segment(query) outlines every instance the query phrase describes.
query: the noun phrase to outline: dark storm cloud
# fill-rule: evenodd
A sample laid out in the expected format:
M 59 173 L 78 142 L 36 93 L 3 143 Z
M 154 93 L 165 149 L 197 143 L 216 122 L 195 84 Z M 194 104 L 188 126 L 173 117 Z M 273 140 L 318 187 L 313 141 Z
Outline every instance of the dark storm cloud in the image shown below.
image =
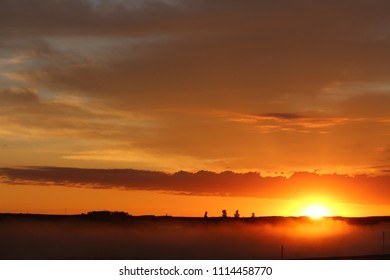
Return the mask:
M 333 174 L 321 175 L 315 173 L 303 172 L 294 173 L 290 178 L 282 177 L 265 177 L 256 172 L 244 173 L 236 173 L 229 171 L 218 173 L 207 171 L 201 171 L 194 173 L 181 171 L 176 173 L 170 174 L 162 172 L 126 169 L 88 169 L 53 167 L 28 167 L 24 168 L 0 168 L 0 174 L 6 184 L 34 184 L 105 188 L 119 188 L 129 190 L 149 190 L 191 195 L 207 195 L 238 196 L 292 199 L 307 196 L 311 194 L 325 194 L 340 198 L 346 202 L 353 203 L 366 203 L 381 204 L 389 203 L 390 191 L 388 185 L 390 181 L 390 176 L 378 176 L 374 177 L 359 175 L 353 177 Z

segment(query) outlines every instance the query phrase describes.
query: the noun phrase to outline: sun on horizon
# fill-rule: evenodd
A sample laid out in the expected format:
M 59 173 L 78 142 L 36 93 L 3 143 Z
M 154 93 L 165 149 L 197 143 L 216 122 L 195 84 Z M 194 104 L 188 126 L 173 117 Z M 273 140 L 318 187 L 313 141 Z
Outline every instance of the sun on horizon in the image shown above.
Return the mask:
M 304 209 L 302 213 L 303 216 L 305 216 L 309 217 L 313 219 L 319 219 L 326 216 L 331 216 L 330 210 L 323 206 L 319 205 L 310 205 L 310 206 Z

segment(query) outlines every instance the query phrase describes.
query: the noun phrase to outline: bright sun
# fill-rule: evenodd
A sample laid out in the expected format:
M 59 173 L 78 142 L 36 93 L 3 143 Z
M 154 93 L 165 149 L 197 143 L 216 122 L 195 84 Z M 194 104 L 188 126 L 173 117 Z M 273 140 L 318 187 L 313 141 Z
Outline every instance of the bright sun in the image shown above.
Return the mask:
M 330 216 L 330 212 L 325 208 L 321 206 L 315 205 L 311 206 L 310 206 L 303 211 L 303 216 L 307 216 L 314 219 L 318 219 L 323 217 L 326 216 Z

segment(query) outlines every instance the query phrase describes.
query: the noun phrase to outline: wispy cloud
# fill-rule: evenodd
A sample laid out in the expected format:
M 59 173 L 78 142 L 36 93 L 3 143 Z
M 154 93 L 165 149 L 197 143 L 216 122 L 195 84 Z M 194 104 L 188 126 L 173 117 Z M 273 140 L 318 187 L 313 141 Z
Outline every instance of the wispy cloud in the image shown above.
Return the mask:
M 163 168 L 157 163 L 177 159 L 175 167 L 181 165 L 196 169 L 272 170 L 313 169 L 326 166 L 336 170 L 339 165 L 351 170 L 374 165 L 384 156 L 375 149 L 388 143 L 390 109 L 389 85 L 387 81 L 390 71 L 386 63 L 390 60 L 388 20 L 389 1 L 356 0 L 352 8 L 348 0 L 330 4 L 326 1 L 296 1 L 281 5 L 275 2 L 218 0 L 212 1 L 128 1 L 2 0 L 0 6 L 0 140 L 9 145 L 7 157 L 0 158 L 0 164 L 7 166 L 12 164 L 25 165 L 35 164 L 36 153 L 31 153 L 29 141 L 36 140 L 35 149 L 41 151 L 40 159 L 43 165 L 77 166 L 88 159 L 90 168 L 105 158 L 111 168 L 116 152 L 118 165 L 124 162 L 120 154 L 150 155 L 150 166 L 143 166 L 144 158 L 128 163 L 133 168 Z M 48 151 L 48 146 L 57 148 L 55 159 Z M 9 143 L 24 142 L 22 150 Z M 228 112 L 222 117 L 209 112 Z
M 229 121 L 251 125 L 257 127 L 261 131 L 266 132 L 279 131 L 283 131 L 308 132 L 304 129 L 321 129 L 338 125 L 340 125 L 356 120 L 340 117 L 314 116 L 310 116 L 301 114 L 291 113 L 281 113 L 250 114 L 226 115 L 225 116 Z

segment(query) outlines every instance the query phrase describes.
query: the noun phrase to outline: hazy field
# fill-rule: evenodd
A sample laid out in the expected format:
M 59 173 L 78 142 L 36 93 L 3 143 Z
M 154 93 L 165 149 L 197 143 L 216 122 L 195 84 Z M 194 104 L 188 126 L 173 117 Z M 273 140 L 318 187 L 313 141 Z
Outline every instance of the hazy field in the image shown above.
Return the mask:
M 275 217 L 247 219 L 229 219 L 211 218 L 207 219 L 191 218 L 149 217 L 93 218 L 85 216 L 72 216 L 0 215 L 0 259 L 7 259 L 281 259 L 281 246 L 284 245 L 284 259 L 328 257 L 340 257 L 362 255 L 390 254 L 390 219 L 386 217 L 357 219 L 335 218 L 326 218 L 319 220 L 313 220 L 306 218 L 281 218 Z M 385 242 L 383 247 L 383 232 Z

